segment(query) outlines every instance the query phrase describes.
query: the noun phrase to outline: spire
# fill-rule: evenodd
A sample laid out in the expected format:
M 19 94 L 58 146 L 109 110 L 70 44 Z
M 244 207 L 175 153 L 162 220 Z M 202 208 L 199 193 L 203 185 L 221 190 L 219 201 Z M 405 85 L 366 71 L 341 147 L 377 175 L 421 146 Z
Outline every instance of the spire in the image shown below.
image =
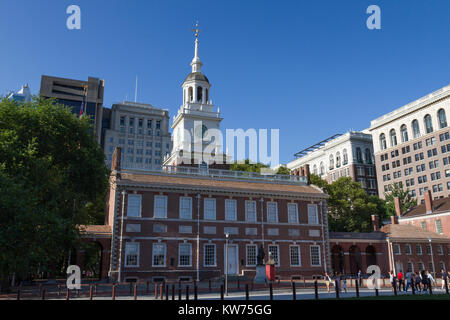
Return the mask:
M 198 38 L 200 30 L 197 28 L 199 27 L 198 22 L 196 22 L 195 29 L 191 30 L 194 31 L 195 35 L 195 52 L 194 57 L 191 63 L 192 68 L 192 72 L 199 72 L 201 71 L 202 63 L 198 55 L 198 42 L 199 44 Z

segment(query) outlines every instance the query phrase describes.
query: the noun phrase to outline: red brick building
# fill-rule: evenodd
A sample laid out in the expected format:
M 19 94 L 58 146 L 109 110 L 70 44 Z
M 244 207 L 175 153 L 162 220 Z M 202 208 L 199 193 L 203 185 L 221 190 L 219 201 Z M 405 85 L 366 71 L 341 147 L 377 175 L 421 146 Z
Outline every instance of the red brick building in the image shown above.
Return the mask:
M 110 181 L 109 200 L 106 224 L 112 228 L 111 257 L 109 265 L 109 276 L 114 280 L 208 279 L 222 277 L 227 269 L 229 274 L 254 276 L 258 249 L 263 244 L 267 262 L 270 253 L 276 262 L 277 275 L 287 278 L 300 275 L 304 276 L 321 275 L 326 271 L 329 260 L 326 196 L 320 189 L 308 184 L 308 177 L 288 176 L 275 176 L 267 177 L 253 173 L 209 169 L 206 175 L 200 168 L 164 166 L 162 171 L 157 172 L 125 170 L 121 169 L 116 150 Z M 228 268 L 224 264 L 228 259 Z
M 399 221 L 400 224 L 409 224 L 431 231 L 448 236 L 450 236 L 450 197 L 436 199 L 432 199 L 431 191 L 427 191 L 425 194 L 425 203 L 419 205 L 400 216 Z

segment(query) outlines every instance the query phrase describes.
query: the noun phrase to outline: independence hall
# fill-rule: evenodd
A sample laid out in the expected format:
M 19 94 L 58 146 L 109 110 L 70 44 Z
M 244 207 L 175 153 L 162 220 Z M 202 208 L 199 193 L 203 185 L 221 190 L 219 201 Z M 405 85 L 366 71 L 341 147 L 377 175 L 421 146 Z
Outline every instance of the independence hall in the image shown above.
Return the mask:
M 214 169 L 202 171 L 198 167 L 180 166 L 163 166 L 161 171 L 144 171 L 120 170 L 120 147 L 114 153 L 110 184 L 107 223 L 112 230 L 111 253 L 109 265 L 102 268 L 107 269 L 111 280 L 118 281 L 151 280 L 200 280 L 218 278 L 226 274 L 254 277 L 257 261 L 258 248 L 263 245 L 267 260 L 269 253 L 275 262 L 277 276 L 286 277 L 322 275 L 326 270 L 328 250 L 326 195 L 319 189 L 308 183 L 309 176 L 284 176 L 280 175 L 264 176 L 258 173 L 253 173 Z M 228 268 L 224 265 L 227 259 Z

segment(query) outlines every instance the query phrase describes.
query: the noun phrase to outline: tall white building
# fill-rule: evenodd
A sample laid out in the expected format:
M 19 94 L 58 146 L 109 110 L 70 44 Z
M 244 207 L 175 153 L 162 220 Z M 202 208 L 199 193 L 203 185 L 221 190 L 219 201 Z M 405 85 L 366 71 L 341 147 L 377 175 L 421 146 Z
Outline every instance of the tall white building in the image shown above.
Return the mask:
M 172 147 L 171 136 L 168 130 L 169 120 L 168 110 L 156 108 L 149 104 L 136 103 L 132 102 L 115 103 L 111 110 L 111 118 L 110 129 L 105 129 L 104 150 L 107 160 L 108 166 L 110 166 L 115 147 L 122 147 L 122 152 L 121 167 L 127 169 L 140 169 L 149 170 L 161 168 L 163 158 L 171 152 Z
M 450 129 L 447 118 L 450 112 L 450 84 L 440 89 L 378 118 L 371 122 L 370 132 L 372 135 L 377 167 L 378 187 L 380 191 L 389 192 L 394 184 L 404 189 L 408 188 L 411 196 L 423 202 L 427 191 L 431 191 L 434 199 L 450 196 Z
M 333 136 L 318 143 L 295 154 L 297 159 L 287 164 L 287 168 L 291 170 L 294 174 L 304 166 L 308 164 L 312 173 L 320 176 L 330 183 L 342 177 L 350 176 L 355 181 L 359 182 L 369 195 L 378 195 L 373 153 L 372 136 L 365 131 L 361 132 L 348 132 L 342 135 L 338 134 Z
M 215 164 L 220 165 L 227 161 L 222 152 L 222 144 L 220 132 L 220 122 L 222 121 L 219 108 L 215 108 L 210 97 L 210 89 L 211 85 L 208 79 L 201 71 L 202 63 L 199 57 L 199 51 L 198 28 L 195 35 L 195 50 L 194 57 L 190 65 L 192 69 L 182 84 L 183 98 L 182 104 L 174 117 L 172 126 L 173 132 L 173 149 L 171 154 L 164 159 L 164 164 L 169 165 L 196 165 L 200 164 L 211 165 Z
M 13 100 L 19 102 L 30 102 L 32 101 L 32 97 L 30 88 L 29 87 L 27 83 L 26 85 L 22 86 L 20 90 L 17 92 L 11 92 L 7 95 L 7 99 Z

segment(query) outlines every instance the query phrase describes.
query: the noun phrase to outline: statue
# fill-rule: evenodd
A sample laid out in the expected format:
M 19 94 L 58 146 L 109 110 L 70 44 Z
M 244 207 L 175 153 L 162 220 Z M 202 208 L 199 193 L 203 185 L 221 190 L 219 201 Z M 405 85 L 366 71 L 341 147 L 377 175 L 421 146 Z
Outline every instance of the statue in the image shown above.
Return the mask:
M 261 245 L 258 250 L 257 259 L 257 265 L 262 266 L 260 265 L 264 265 L 264 259 L 265 255 L 263 246 Z

